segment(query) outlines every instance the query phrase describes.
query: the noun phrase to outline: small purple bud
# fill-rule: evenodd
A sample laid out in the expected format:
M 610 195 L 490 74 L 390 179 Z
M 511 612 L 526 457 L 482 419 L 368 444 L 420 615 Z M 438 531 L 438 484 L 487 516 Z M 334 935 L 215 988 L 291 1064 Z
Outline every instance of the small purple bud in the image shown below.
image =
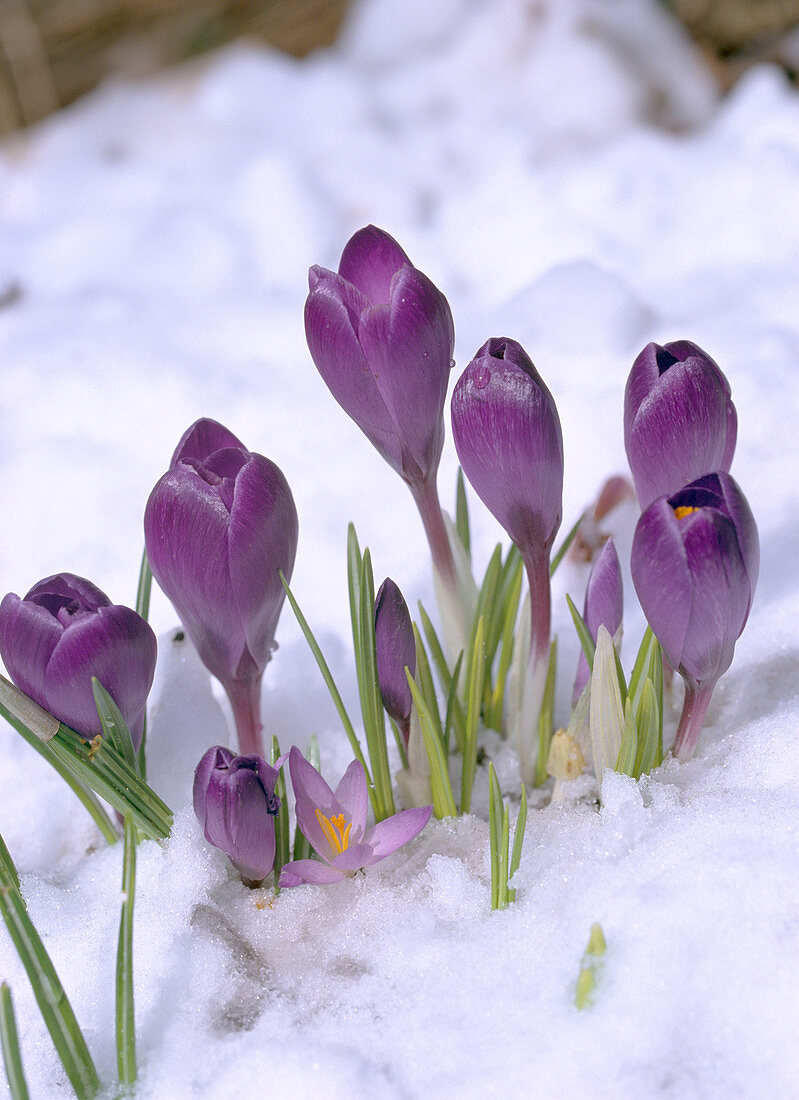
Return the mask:
M 273 867 L 275 854 L 274 816 L 280 810 L 280 800 L 274 791 L 280 773 L 257 754 L 237 756 L 224 747 L 216 746 L 206 752 L 196 768 L 193 789 L 194 809 L 207 841 L 224 851 L 244 879 L 256 883 L 264 879 Z
M 338 403 L 362 430 L 386 461 L 414 488 L 435 479 L 444 439 L 443 411 L 454 347 L 454 327 L 447 299 L 422 272 L 414 267 L 404 252 L 389 234 L 371 225 L 357 232 L 345 246 L 337 274 L 316 265 L 309 273 L 310 292 L 304 309 L 308 346 L 317 369 Z
M 635 360 L 626 385 L 624 412 L 625 446 L 640 504 L 643 510 L 658 496 L 671 494 L 705 474 L 716 471 L 728 472 L 733 458 L 737 434 L 737 416 L 727 379 L 712 358 L 694 343 L 683 340 L 660 345 L 649 343 Z
M 89 581 L 66 572 L 41 580 L 22 599 L 10 592 L 0 603 L 0 654 L 13 682 L 47 711 L 88 739 L 103 733 L 91 686 L 92 677 L 96 677 L 116 702 L 129 729 L 135 748 L 141 743 L 146 701 L 153 679 L 157 653 L 156 637 L 146 621 L 130 608 L 112 604 L 107 596 Z
M 256 752 L 262 748 L 259 717 L 261 676 L 274 648 L 274 637 L 285 594 L 278 571 L 290 579 L 297 547 L 298 519 L 291 491 L 280 469 L 265 457 L 249 452 L 228 430 L 211 420 L 201 419 L 184 434 L 173 457 L 172 466 L 157 483 L 147 503 L 144 520 L 146 548 L 154 577 L 172 602 L 206 667 L 220 680 L 231 700 L 241 748 Z
M 388 577 L 379 588 L 375 603 L 375 629 L 377 670 L 380 692 L 386 711 L 397 722 L 407 746 L 409 735 L 412 697 L 405 673 L 406 666 L 414 677 L 416 672 L 416 653 L 413 629 L 407 605 L 398 586 Z
M 588 579 L 583 614 L 583 618 L 595 642 L 599 626 L 604 625 L 612 638 L 620 627 L 623 615 L 623 594 L 620 564 L 613 540 L 607 539 L 600 553 L 594 562 Z M 576 703 L 590 676 L 590 671 L 584 654 L 581 650 L 578 661 L 578 668 L 572 696 L 572 707 Z
M 733 479 L 723 472 L 703 476 L 669 498 L 663 496 L 654 501 L 641 516 L 634 537 L 631 560 L 632 577 L 642 608 L 672 667 L 680 671 L 686 681 L 686 701 L 674 751 L 683 760 L 693 753 L 713 686 L 731 664 L 735 644 L 745 625 L 752 602 L 759 569 L 759 543 L 757 527 L 746 499 Z

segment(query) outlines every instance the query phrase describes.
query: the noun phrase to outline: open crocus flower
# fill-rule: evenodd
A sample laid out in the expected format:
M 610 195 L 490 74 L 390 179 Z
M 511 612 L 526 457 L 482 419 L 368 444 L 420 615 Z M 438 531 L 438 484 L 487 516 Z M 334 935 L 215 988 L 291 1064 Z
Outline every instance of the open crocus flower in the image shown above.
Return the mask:
M 626 385 L 624 408 L 625 445 L 640 505 L 644 509 L 660 495 L 668 496 L 703 475 L 716 471 L 729 471 L 737 439 L 737 413 L 732 402 L 729 383 L 715 361 L 693 342 L 682 340 L 661 345 L 648 344 L 635 360 Z
M 23 599 L 9 592 L 0 605 L 0 654 L 13 682 L 52 715 L 88 739 L 103 733 L 92 690 L 92 677 L 96 677 L 116 702 L 129 729 L 135 748 L 141 743 L 147 696 L 153 681 L 157 652 L 156 636 L 145 620 L 129 607 L 112 604 L 107 595 L 89 581 L 67 572 L 38 581 Z
M 518 717 L 511 719 L 525 781 L 530 783 L 538 739 L 536 727 L 549 657 L 551 610 L 549 567 L 550 551 L 562 518 L 563 450 L 561 427 L 553 397 L 520 343 L 508 338 L 492 338 L 481 348 L 456 383 L 452 399 L 452 422 L 454 442 L 464 473 L 484 503 L 521 551 L 529 583 L 531 618 L 529 658 Z
M 242 752 L 262 752 L 260 712 L 260 680 L 274 648 L 274 637 L 285 594 L 279 575 L 280 570 L 290 580 L 297 546 L 298 518 L 290 489 L 279 467 L 262 455 L 250 453 L 232 433 L 213 420 L 201 419 L 189 428 L 177 446 L 169 471 L 158 481 L 147 503 L 144 520 L 147 553 L 155 579 L 170 599 L 207 669 L 220 680 L 230 699 Z
M 280 800 L 275 793 L 281 759 L 276 768 L 270 765 L 258 754 L 238 756 L 222 746 L 214 746 L 206 752 L 196 768 L 193 789 L 193 802 L 195 813 L 202 826 L 206 840 L 225 853 L 246 881 L 259 884 L 272 870 L 276 848 L 274 818 L 280 808 Z
M 603 624 L 613 638 L 621 625 L 623 614 L 623 596 L 621 570 L 617 552 L 612 539 L 607 539 L 589 574 L 583 612 L 583 618 L 595 642 L 599 626 Z M 572 706 L 575 706 L 590 676 L 590 672 L 585 655 L 581 649 L 578 661 L 578 667 L 572 697 Z
M 659 497 L 642 515 L 635 531 L 631 559 L 632 575 L 641 606 L 670 664 L 682 674 L 686 687 L 685 703 L 674 746 L 675 755 L 684 761 L 692 756 L 715 684 L 731 664 L 735 646 L 749 614 L 759 571 L 759 542 L 757 528 L 748 503 L 734 480 L 724 472 L 703 476 L 670 497 Z
M 317 369 L 340 406 L 354 420 L 382 456 L 407 483 L 418 507 L 429 543 L 438 585 L 437 596 L 443 619 L 457 652 L 468 640 L 476 597 L 470 573 L 467 578 L 439 504 L 436 481 L 444 438 L 443 412 L 454 350 L 454 326 L 448 301 L 425 274 L 414 267 L 400 245 L 387 233 L 371 224 L 355 233 L 343 250 L 337 273 L 318 266 L 310 268 L 305 320 L 308 346 Z
M 432 813 L 431 806 L 403 810 L 367 829 L 368 792 L 364 768 L 357 760 L 351 763 L 334 792 L 315 768 L 306 761 L 295 746 L 289 753 L 290 772 L 296 801 L 297 824 L 320 858 L 297 860 L 283 866 L 279 882 L 281 888 L 310 883 L 327 884 L 337 882 L 385 858 L 417 835 L 427 823 Z

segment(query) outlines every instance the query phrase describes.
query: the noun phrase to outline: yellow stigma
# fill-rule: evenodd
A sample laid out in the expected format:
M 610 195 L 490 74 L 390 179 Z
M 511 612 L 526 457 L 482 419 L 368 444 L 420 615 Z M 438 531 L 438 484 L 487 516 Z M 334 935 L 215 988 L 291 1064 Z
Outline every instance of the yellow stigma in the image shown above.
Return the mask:
M 679 506 L 674 509 L 675 516 L 679 520 L 697 511 L 697 507 L 687 506 Z
M 332 847 L 339 853 L 344 852 L 348 847 L 352 822 L 347 822 L 343 813 L 328 819 L 317 807 L 315 813 L 321 827 Z

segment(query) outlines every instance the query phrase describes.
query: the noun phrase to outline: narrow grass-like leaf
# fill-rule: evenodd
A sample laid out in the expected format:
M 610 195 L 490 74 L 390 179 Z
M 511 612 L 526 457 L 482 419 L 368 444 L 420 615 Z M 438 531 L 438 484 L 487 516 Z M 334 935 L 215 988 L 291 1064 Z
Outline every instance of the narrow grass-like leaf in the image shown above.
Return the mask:
M 595 649 L 595 644 L 589 628 L 580 614 L 570 596 L 567 594 L 566 599 L 579 640 L 590 669 L 592 669 L 593 665 Z
M 663 663 L 664 659 L 660 643 L 656 640 L 651 652 L 649 676 L 652 681 L 658 706 L 658 744 L 653 767 L 659 766 L 663 761 L 663 694 L 664 680 Z
M 2 1048 L 6 1077 L 8 1082 L 11 1100 L 30 1100 L 25 1077 L 19 1043 L 11 990 L 7 982 L 3 981 L 0 985 L 0 1044 Z
M 624 704 L 624 728 L 618 756 L 615 765 L 615 770 L 622 774 L 633 776 L 635 772 L 635 763 L 638 750 L 638 734 L 632 701 L 628 698 Z
M 108 738 L 115 749 L 126 761 L 133 770 L 138 772 L 138 761 L 129 729 L 116 703 L 108 692 L 96 677 L 92 677 L 92 689 L 104 736 Z
M 289 603 L 316 661 L 340 718 L 354 755 L 364 768 L 373 812 L 377 813 L 378 806 L 370 771 L 353 726 L 331 673 L 320 648 L 281 570 L 280 575 Z
M 116 966 L 116 1047 L 119 1082 L 127 1086 L 133 1085 L 137 1076 L 133 968 L 133 922 L 136 876 L 136 827 L 129 814 L 124 820 L 124 849 L 123 853 L 122 900 Z
M 628 687 L 628 693 L 633 702 L 634 706 L 638 707 L 644 677 L 649 674 L 651 656 L 653 647 L 657 645 L 656 638 L 648 625 L 642 639 L 630 677 Z
M 504 725 L 504 697 L 508 674 L 512 660 L 514 644 L 514 628 L 517 620 L 523 577 L 523 562 L 520 555 L 510 578 L 510 587 L 505 601 L 504 616 L 502 627 L 500 655 L 495 684 L 492 691 L 490 704 L 484 717 L 485 722 L 488 727 L 502 733 Z
M 17 889 L 20 889 L 20 885 L 18 873 L 16 867 L 9 851 L 1 834 L 0 836 L 0 863 L 4 868 L 7 874 L 12 880 Z
M 500 618 L 496 611 L 499 601 L 498 597 L 502 576 L 502 545 L 497 544 L 489 560 L 479 592 L 471 638 L 473 643 L 478 622 L 481 617 L 484 621 L 483 631 L 484 639 L 484 645 L 487 645 L 490 631 L 490 624 L 493 617 Z
M 111 844 L 116 843 L 119 837 L 115 827 L 104 808 L 89 788 L 76 777 L 71 769 L 65 765 L 54 751 L 49 741 L 43 741 L 6 704 L 11 700 L 11 692 L 16 696 L 23 693 L 0 675 L 0 713 L 6 720 L 20 735 L 56 772 L 69 787 L 96 823 L 107 843 Z
M 593 1006 L 593 997 L 600 973 L 602 959 L 606 951 L 606 943 L 601 925 L 597 922 L 592 925 L 588 943 L 581 962 L 581 967 L 576 984 L 575 1001 L 576 1007 L 581 1010 Z
M 464 651 L 461 651 L 455 665 L 447 701 L 446 716 L 443 734 L 444 752 L 448 755 L 450 746 L 450 734 L 454 729 L 456 733 L 456 741 L 463 745 L 465 720 L 463 717 L 462 708 L 457 694 L 460 681 L 460 675 L 463 663 Z M 456 724 L 457 718 L 461 719 Z
M 555 684 L 557 660 L 557 638 L 553 638 L 551 644 L 544 692 L 538 718 L 538 751 L 535 770 L 535 787 L 543 785 L 547 779 L 547 762 L 553 731 L 553 719 Z
M 364 687 L 362 698 L 363 716 L 375 787 L 381 806 L 380 816 L 375 817 L 379 821 L 394 814 L 395 810 L 386 739 L 385 718 L 377 672 L 376 643 L 374 623 L 375 593 L 370 552 L 368 548 L 364 551 L 360 582 L 360 633 L 361 651 L 358 659 L 363 671 Z
M 657 764 L 659 743 L 660 717 L 657 695 L 651 679 L 647 676 L 644 681 L 636 716 L 636 722 L 638 730 L 638 746 L 633 774 L 637 778 L 644 774 L 648 774 Z
M 583 520 L 585 513 L 581 513 L 567 534 L 560 546 L 551 560 L 550 567 L 550 577 L 553 576 L 568 550 L 576 535 Z
M 442 732 L 440 713 L 435 688 L 433 681 L 429 662 L 425 646 L 417 625 L 413 622 L 412 627 L 414 636 L 416 652 L 416 679 L 423 694 L 425 701 L 438 729 Z
M 437 818 L 442 819 L 457 814 L 448 772 L 448 765 L 441 739 L 434 726 L 434 720 L 427 707 L 420 689 L 406 667 L 406 675 L 419 718 L 420 727 L 430 766 L 430 780 L 434 812 Z
M 517 816 L 513 846 L 508 871 L 508 881 L 512 880 L 520 864 L 523 845 L 527 822 L 528 806 L 525 784 L 521 784 L 521 798 L 519 811 Z M 516 889 L 508 887 L 508 899 L 511 903 L 516 898 Z
M 137 591 L 135 610 L 146 622 L 149 618 L 151 591 L 153 576 L 145 549 L 142 555 Z M 146 760 L 147 718 L 145 714 L 140 745 L 138 751 L 139 772 L 143 779 L 147 777 Z
M 86 1100 L 95 1096 L 99 1088 L 99 1079 L 89 1051 L 66 994 L 50 958 L 29 916 L 21 895 L 4 866 L 0 866 L 0 911 L 21 961 L 25 969 L 41 1012 L 67 1076 L 80 1100 Z
M 273 816 L 275 835 L 275 850 L 274 871 L 275 893 L 279 892 L 278 882 L 281 868 L 290 861 L 290 828 L 288 804 L 285 779 L 281 768 L 278 773 L 278 777 L 275 787 L 275 792 L 280 802 L 278 813 Z M 281 756 L 279 743 L 277 737 L 273 735 L 270 747 L 270 762 L 274 767 Z
M 489 839 L 491 874 L 491 907 L 493 911 L 500 907 L 500 860 L 501 828 L 501 818 L 503 802 L 501 790 L 496 774 L 493 762 L 489 762 Z
M 362 566 L 362 557 L 354 525 L 351 522 L 348 526 L 347 551 L 347 567 L 348 589 L 353 646 L 356 654 L 360 647 L 360 578 Z
M 465 744 L 463 752 L 460 809 L 462 813 L 469 813 L 477 760 L 477 739 L 486 666 L 484 638 L 485 621 L 482 614 L 478 619 L 467 665 L 466 692 L 466 731 Z
M 462 469 L 458 467 L 456 483 L 456 512 L 455 527 L 468 559 L 471 560 L 471 550 L 470 527 L 467 498 L 465 487 L 465 481 Z

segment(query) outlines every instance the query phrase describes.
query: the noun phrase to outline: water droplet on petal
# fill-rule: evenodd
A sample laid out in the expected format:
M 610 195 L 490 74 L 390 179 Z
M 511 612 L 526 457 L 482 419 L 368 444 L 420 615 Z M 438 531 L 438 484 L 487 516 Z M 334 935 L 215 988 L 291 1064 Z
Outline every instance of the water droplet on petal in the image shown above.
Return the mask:
M 475 371 L 473 377 L 473 384 L 476 389 L 483 389 L 488 385 L 491 379 L 491 372 L 489 368 L 485 366 L 480 366 Z

